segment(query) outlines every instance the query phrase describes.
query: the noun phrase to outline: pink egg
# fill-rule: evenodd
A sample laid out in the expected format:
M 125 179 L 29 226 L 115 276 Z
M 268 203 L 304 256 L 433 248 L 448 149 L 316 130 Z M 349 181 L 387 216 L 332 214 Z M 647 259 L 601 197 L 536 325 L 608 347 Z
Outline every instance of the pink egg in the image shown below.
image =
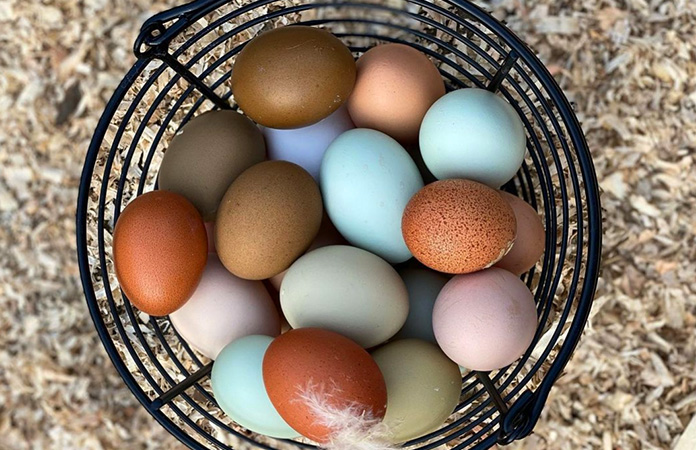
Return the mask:
M 215 254 L 210 253 L 201 280 L 192 297 L 179 309 L 168 316 L 175 328 L 188 344 L 211 359 L 215 359 L 220 351 L 231 342 L 246 335 L 264 335 L 275 337 L 280 333 L 280 321 L 277 309 L 262 282 L 241 279 L 228 272 Z
M 536 263 L 544 253 L 545 245 L 545 231 L 540 217 L 531 205 L 519 198 L 506 192 L 499 191 L 512 208 L 516 218 L 517 228 L 515 241 L 511 249 L 495 266 L 509 271 L 518 276 L 530 270 Z
M 514 362 L 525 352 L 531 343 L 537 327 L 536 309 L 532 294 L 523 282 L 510 272 L 496 267 L 477 272 L 455 276 L 444 286 L 436 300 L 433 313 L 433 329 L 438 344 L 447 356 L 460 365 L 471 370 L 488 371 L 502 368 Z

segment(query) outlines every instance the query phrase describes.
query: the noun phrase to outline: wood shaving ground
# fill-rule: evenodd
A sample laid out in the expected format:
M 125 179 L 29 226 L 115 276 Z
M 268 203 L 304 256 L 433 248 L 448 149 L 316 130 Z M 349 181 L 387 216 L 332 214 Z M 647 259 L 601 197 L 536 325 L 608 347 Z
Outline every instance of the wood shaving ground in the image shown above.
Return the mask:
M 672 449 L 696 412 L 696 212 L 692 206 L 696 193 L 696 3 L 689 0 L 493 0 L 482 4 L 519 34 L 537 52 L 573 102 L 593 154 L 603 193 L 605 238 L 603 269 L 591 322 L 564 376 L 557 383 L 533 435 L 510 449 Z M 182 2 L 134 0 L 60 0 L 53 2 L 0 1 L 0 230 L 0 449 L 67 448 L 94 449 L 183 447 L 143 410 L 116 373 L 100 343 L 85 306 L 76 264 L 74 215 L 78 184 L 85 151 L 106 101 L 134 61 L 130 48 L 141 23 L 150 15 Z M 139 319 L 137 330 L 128 322 L 127 333 L 142 331 L 155 350 L 162 351 L 145 317 Z M 205 425 L 206 419 L 179 399 L 174 403 L 196 423 Z M 145 125 L 144 144 L 154 141 L 159 115 Z M 164 322 L 161 322 L 175 352 L 183 352 Z M 693 434 L 691 430 L 678 450 L 692 449 Z M 162 140 L 170 139 L 181 116 L 177 115 Z M 215 427 L 206 427 L 220 440 L 233 443 Z M 178 380 L 178 369 L 165 362 L 165 370 Z M 189 394 L 202 402 L 200 391 L 189 390 Z M 123 139 L 130 140 L 135 130 L 127 129 Z M 229 424 L 213 407 L 209 412 Z

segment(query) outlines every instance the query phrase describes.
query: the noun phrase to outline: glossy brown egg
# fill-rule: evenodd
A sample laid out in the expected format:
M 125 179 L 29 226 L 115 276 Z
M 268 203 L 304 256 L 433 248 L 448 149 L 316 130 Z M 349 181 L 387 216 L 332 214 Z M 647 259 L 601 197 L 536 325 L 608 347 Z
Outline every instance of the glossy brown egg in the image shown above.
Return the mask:
M 154 191 L 139 196 L 124 209 L 116 223 L 113 239 L 113 256 L 116 275 L 124 294 L 139 310 L 154 316 L 165 316 L 180 308 L 192 295 L 200 280 L 207 260 L 207 238 L 203 220 L 194 206 L 181 195 L 165 191 Z
M 266 127 L 284 129 L 308 126 L 328 116 L 345 102 L 352 91 L 356 75 L 355 61 L 349 49 L 334 35 L 318 28 L 306 26 L 288 26 L 267 31 L 249 42 L 239 54 L 234 65 L 231 83 L 234 97 L 240 108 L 253 120 Z
M 337 333 L 317 328 L 302 328 L 289 331 L 276 338 L 267 349 L 263 362 L 263 379 L 269 398 L 280 415 L 291 427 L 306 437 L 321 443 L 331 440 L 333 429 L 327 422 L 331 418 L 321 412 L 330 409 L 348 411 L 359 418 L 362 413 L 377 419 L 383 418 L 386 410 L 387 394 L 384 378 L 377 364 L 363 348 L 353 341 Z
M 232 273 L 241 278 L 256 280 L 269 278 L 287 269 L 309 246 L 319 231 L 323 212 L 320 190 L 310 174 L 298 165 L 284 161 L 267 161 L 258 164 L 243 172 L 228 189 L 219 207 L 215 227 L 215 246 L 222 263 Z
M 512 247 L 516 234 L 516 221 L 514 212 L 508 203 L 496 190 L 477 182 L 460 179 L 449 179 L 435 182 L 426 186 L 412 197 L 405 209 L 402 221 L 402 233 L 408 248 L 421 263 L 437 271 L 453 274 L 461 274 L 477 271 L 491 266 L 501 259 Z

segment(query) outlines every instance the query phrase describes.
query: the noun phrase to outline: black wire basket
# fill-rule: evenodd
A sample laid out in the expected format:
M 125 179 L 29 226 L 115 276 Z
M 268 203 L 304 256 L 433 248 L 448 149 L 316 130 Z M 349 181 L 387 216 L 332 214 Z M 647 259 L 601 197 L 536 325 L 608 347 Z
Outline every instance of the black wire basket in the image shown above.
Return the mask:
M 526 128 L 528 154 L 522 169 L 504 188 L 522 197 L 539 211 L 546 224 L 546 249 L 542 261 L 522 278 L 534 293 L 540 322 L 532 345 L 518 362 L 492 373 L 470 372 L 463 374 L 463 389 L 459 405 L 445 425 L 435 432 L 405 444 L 411 448 L 430 449 L 445 445 L 457 449 L 482 449 L 520 439 L 532 432 L 555 381 L 562 373 L 581 336 L 590 311 L 598 275 L 601 247 L 601 224 L 599 194 L 591 157 L 572 107 L 546 68 L 528 47 L 506 27 L 474 4 L 461 0 L 366 0 L 346 1 L 264 0 L 249 2 L 238 0 L 198 0 L 151 17 L 143 26 L 133 49 L 138 59 L 113 94 L 97 126 L 85 160 L 77 207 L 77 248 L 82 281 L 89 309 L 98 333 L 119 374 L 136 397 L 157 421 L 189 448 L 252 448 L 277 449 L 312 448 L 307 442 L 279 440 L 253 434 L 226 418 L 215 402 L 209 380 L 212 363 L 190 348 L 175 331 L 167 318 L 152 318 L 134 309 L 119 290 L 112 262 L 112 233 L 120 212 L 131 199 L 157 187 L 157 170 L 167 144 L 181 126 L 195 116 L 211 109 L 235 108 L 229 82 L 235 57 L 252 37 L 271 28 L 298 23 L 326 28 L 345 42 L 357 56 L 375 44 L 389 42 L 405 43 L 429 55 L 439 68 L 449 90 L 468 87 L 485 88 L 500 94 L 517 110 Z

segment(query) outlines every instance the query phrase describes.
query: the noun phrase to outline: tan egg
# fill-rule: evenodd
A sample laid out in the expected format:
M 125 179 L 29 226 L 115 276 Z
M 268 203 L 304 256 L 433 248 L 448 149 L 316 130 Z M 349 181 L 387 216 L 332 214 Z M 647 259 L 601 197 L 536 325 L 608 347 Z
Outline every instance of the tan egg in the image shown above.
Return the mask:
M 501 195 L 508 201 L 514 212 L 517 224 L 517 236 L 511 250 L 498 262 L 495 266 L 509 271 L 518 276 L 526 272 L 532 268 L 544 253 L 545 245 L 545 231 L 540 217 L 531 205 L 519 198 L 504 191 L 500 191 Z
M 374 351 L 372 355 L 385 378 L 388 402 L 384 422 L 390 429 L 392 442 L 398 443 L 417 438 L 433 431 L 440 427 L 453 411 L 459 401 L 462 387 L 462 378 L 458 365 L 449 359 L 435 344 L 415 339 L 407 339 L 391 342 Z
M 278 129 L 298 128 L 313 124 L 328 116 L 345 102 L 353 89 L 356 73 L 355 63 L 352 53 L 337 37 L 322 29 L 306 26 L 288 26 L 267 31 L 250 41 L 239 54 L 234 65 L 231 83 L 235 100 L 244 113 L 263 126 Z
M 391 43 L 377 46 L 368 51 L 358 59 L 356 83 L 352 94 L 348 101 L 349 112 L 356 127 L 374 129 L 385 133 L 404 144 L 417 143 L 421 121 L 432 104 L 445 93 L 444 82 L 438 70 L 426 55 L 407 45 Z
M 423 264 L 437 271 L 454 274 L 461 274 L 477 271 L 491 266 L 501 259 L 510 249 L 515 239 L 516 223 L 514 212 L 506 200 L 495 190 L 477 182 L 459 179 L 450 179 L 435 182 L 426 186 L 412 197 L 405 209 L 402 221 L 402 231 L 406 244 L 415 257 Z
M 266 153 L 263 136 L 255 124 L 246 117 L 234 111 L 210 111 L 191 120 L 172 141 L 164 155 L 159 172 L 159 188 L 181 194 L 194 204 L 206 221 L 214 220 L 219 203 L 227 189 L 237 176 L 251 166 L 264 160 Z
M 258 280 L 269 278 L 285 270 L 307 249 L 318 232 L 322 217 L 322 201 L 318 186 L 309 173 L 297 165 L 286 161 L 266 161 L 253 166 L 240 175 L 228 189 L 219 207 L 215 227 L 215 246 L 221 261 L 229 271 L 240 278 Z
M 181 195 L 165 191 L 152 191 L 137 197 L 124 209 L 116 223 L 113 239 L 113 254 L 115 271 L 121 288 L 130 301 L 141 311 L 154 316 L 165 316 L 177 310 L 191 297 L 200 281 L 207 258 L 207 239 L 203 221 L 195 207 Z

